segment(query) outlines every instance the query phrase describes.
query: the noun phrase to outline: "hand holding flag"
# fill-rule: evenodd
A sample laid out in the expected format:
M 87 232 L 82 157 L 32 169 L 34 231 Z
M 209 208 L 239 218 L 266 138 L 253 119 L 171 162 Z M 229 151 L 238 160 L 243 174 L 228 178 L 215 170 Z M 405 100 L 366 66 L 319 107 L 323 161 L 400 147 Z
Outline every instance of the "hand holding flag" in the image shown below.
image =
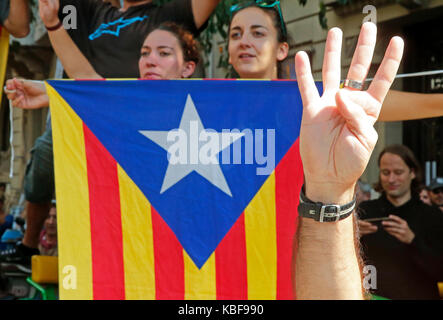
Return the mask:
M 377 140 L 377 134 L 373 126 L 379 115 L 383 101 L 396 75 L 403 52 L 403 42 L 401 38 L 397 37 L 392 38 L 379 69 L 367 91 L 360 91 L 345 87 L 340 90 L 340 68 L 342 36 L 341 29 L 334 28 L 329 31 L 326 44 L 323 67 L 323 79 L 324 93 L 320 98 L 312 76 L 308 58 L 305 52 L 298 53 L 295 59 L 297 77 L 303 102 L 303 114 L 300 138 L 300 151 L 305 174 L 307 195 L 313 200 L 334 203 L 345 203 L 350 201 L 353 197 L 355 183 L 366 167 Z M 348 74 L 347 79 L 363 83 L 367 75 L 371 62 L 376 40 L 376 26 L 371 23 L 365 23 L 362 27 L 358 42 Z
M 7 80 L 4 90 L 7 95 L 7 99 L 11 100 L 13 106 L 22 109 L 37 109 L 49 106 L 49 101 L 44 84 L 32 81 L 26 80 L 19 80 L 14 78 L 14 79 Z

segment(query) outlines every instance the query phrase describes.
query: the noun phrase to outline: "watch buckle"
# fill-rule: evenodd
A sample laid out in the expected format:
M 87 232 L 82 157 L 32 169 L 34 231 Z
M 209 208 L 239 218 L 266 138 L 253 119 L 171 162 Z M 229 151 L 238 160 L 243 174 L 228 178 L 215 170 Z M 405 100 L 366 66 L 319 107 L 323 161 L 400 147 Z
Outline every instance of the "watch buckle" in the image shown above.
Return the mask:
M 341 210 L 339 205 L 323 205 L 321 208 L 320 213 L 320 217 L 319 222 L 323 222 L 324 221 L 325 211 L 326 207 L 335 207 L 336 209 L 336 222 L 339 221 L 340 217 Z M 328 217 L 334 217 L 334 215 L 332 215 Z

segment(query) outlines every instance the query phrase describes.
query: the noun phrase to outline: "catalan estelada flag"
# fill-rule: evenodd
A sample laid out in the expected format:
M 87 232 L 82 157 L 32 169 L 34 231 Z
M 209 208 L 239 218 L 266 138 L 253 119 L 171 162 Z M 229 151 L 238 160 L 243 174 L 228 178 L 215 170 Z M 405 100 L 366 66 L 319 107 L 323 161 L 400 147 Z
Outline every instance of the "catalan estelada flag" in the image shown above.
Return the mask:
M 9 49 L 9 34 L 6 29 L 4 29 L 0 24 L 0 87 L 4 87 L 3 86 L 5 79 Z M 4 94 L 0 94 L 0 106 L 1 108 L 2 95 Z
M 293 299 L 292 278 L 293 239 L 296 231 L 298 197 L 303 178 L 298 139 L 302 112 L 301 100 L 296 81 L 239 81 L 197 80 L 115 81 L 47 81 L 52 117 L 58 218 L 60 299 Z

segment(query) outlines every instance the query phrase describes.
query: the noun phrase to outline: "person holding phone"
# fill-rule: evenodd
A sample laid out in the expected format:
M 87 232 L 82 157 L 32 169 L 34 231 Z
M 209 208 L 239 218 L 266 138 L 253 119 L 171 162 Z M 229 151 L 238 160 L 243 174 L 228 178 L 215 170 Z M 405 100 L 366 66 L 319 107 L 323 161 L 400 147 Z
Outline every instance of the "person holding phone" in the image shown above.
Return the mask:
M 359 218 L 358 222 L 362 245 L 367 265 L 374 265 L 377 272 L 377 287 L 374 293 L 381 296 L 392 299 L 439 299 L 437 283 L 443 279 L 443 216 L 439 210 L 425 204 L 419 198 L 421 175 L 419 163 L 410 149 L 402 145 L 393 145 L 385 148 L 381 153 L 378 160 L 380 171 L 379 181 L 375 189 L 383 194 L 379 199 L 363 202 L 359 205 Z

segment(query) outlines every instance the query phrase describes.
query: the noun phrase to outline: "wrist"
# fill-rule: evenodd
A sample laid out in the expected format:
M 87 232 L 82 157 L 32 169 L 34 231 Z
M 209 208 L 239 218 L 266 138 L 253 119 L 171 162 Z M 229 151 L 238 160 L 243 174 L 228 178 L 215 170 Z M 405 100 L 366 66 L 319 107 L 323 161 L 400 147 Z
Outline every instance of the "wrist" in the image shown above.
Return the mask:
M 44 23 L 47 30 L 48 31 L 55 31 L 59 29 L 63 26 L 62 22 L 58 19 L 55 20 L 50 22 L 46 22 Z
M 350 202 L 354 199 L 355 191 L 355 184 L 346 184 L 326 182 L 314 183 L 316 182 L 310 182 L 307 178 L 305 185 L 305 193 L 308 198 L 312 201 L 317 202 L 321 202 L 327 204 L 333 204 L 342 205 Z

